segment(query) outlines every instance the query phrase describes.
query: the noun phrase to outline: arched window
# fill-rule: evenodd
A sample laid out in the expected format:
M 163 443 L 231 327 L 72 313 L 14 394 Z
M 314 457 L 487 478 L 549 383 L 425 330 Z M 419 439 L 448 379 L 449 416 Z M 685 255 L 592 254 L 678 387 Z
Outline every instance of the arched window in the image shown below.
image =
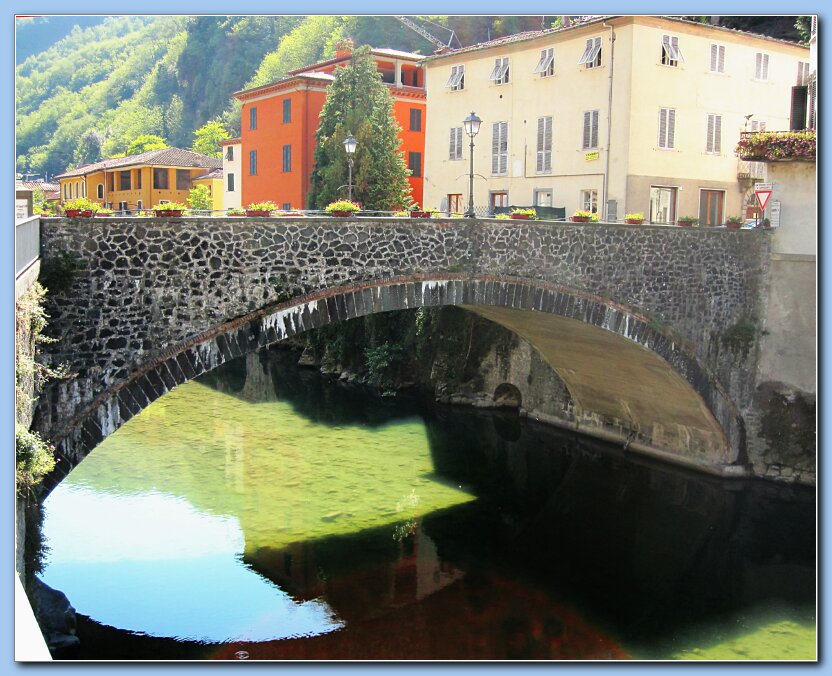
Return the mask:
M 104 185 L 100 182 L 97 187 L 97 198 L 99 199 L 103 199 L 104 195 Z

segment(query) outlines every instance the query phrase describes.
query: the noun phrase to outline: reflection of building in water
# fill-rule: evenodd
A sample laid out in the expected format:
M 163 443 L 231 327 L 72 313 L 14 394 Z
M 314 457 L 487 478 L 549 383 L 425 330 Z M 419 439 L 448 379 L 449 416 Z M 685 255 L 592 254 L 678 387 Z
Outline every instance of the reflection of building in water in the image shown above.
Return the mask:
M 375 615 L 384 609 L 405 606 L 425 598 L 463 577 L 464 573 L 450 564 L 440 560 L 435 543 L 423 530 L 418 522 L 413 532 L 400 540 L 395 539 L 392 527 L 383 527 L 348 536 L 336 536 L 316 541 L 298 542 L 281 549 L 262 548 L 244 555 L 245 563 L 292 595 L 298 602 L 323 597 L 339 618 L 348 621 Z

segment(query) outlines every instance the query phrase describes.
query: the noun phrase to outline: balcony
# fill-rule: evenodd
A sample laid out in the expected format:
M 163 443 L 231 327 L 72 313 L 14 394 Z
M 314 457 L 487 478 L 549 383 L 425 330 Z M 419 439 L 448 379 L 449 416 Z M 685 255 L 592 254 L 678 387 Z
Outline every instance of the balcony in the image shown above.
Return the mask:
M 804 130 L 802 131 L 786 131 L 742 132 L 738 143 L 734 151 L 741 160 L 751 163 L 779 161 L 816 161 L 816 130 Z

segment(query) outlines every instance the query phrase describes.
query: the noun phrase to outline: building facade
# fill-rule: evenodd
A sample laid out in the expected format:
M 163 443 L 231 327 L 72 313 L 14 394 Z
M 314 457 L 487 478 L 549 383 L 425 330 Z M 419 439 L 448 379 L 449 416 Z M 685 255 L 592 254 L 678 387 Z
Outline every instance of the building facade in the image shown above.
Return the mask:
M 222 152 L 223 180 L 223 202 L 225 210 L 242 208 L 241 183 L 242 164 L 241 159 L 241 140 L 240 137 L 219 142 Z
M 703 225 L 722 224 L 729 215 L 742 215 L 753 199 L 754 174 L 733 153 L 741 131 L 754 127 L 775 130 L 789 129 L 790 93 L 809 58 L 809 50 L 793 43 L 688 21 L 646 16 L 617 16 L 592 20 L 571 27 L 522 34 L 424 59 L 429 114 L 426 134 L 425 203 L 453 212 L 464 211 L 468 196 L 469 139 L 464 136 L 462 119 L 475 110 L 483 122 L 474 143 L 475 203 L 480 213 L 511 204 L 565 207 L 567 215 L 580 208 L 598 213 L 608 220 L 619 220 L 627 213 L 642 212 L 650 223 L 671 223 L 683 216 L 698 217 Z
M 113 158 L 82 166 L 54 177 L 59 180 L 61 201 L 84 197 L 116 211 L 130 211 L 148 209 L 157 204 L 168 202 L 179 202 L 186 203 L 195 179 L 206 174 L 207 170 L 221 169 L 221 160 L 178 148 L 165 148 L 131 156 Z
M 242 102 L 241 136 L 239 141 L 239 165 L 235 172 L 235 189 L 239 191 L 242 206 L 268 200 L 275 202 L 281 209 L 306 209 L 311 175 L 314 164 L 315 135 L 328 86 L 334 79 L 334 69 L 348 64 L 351 57 L 351 47 L 344 45 L 333 58 L 289 73 L 287 77 L 277 82 L 238 92 L 234 96 Z M 426 109 L 423 68 L 418 63 L 422 56 L 390 49 L 372 49 L 372 55 L 394 100 L 394 114 L 401 128 L 401 151 L 412 174 L 409 180 L 413 200 L 422 204 Z M 224 172 L 229 176 L 229 169 L 227 165 Z

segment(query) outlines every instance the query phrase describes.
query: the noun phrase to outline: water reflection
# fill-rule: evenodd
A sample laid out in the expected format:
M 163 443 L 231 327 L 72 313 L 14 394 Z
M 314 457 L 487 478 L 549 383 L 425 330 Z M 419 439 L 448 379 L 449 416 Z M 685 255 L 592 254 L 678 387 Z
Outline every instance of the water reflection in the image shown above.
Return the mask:
M 669 659 L 814 657 L 814 497 L 811 491 L 746 482 L 732 484 L 631 459 L 612 447 L 505 415 L 457 409 L 422 410 L 414 403 L 376 401 L 357 390 L 333 386 L 315 372 L 297 369 L 283 353 L 267 352 L 240 359 L 162 398 L 94 451 L 47 500 L 46 532 L 53 550 L 44 581 L 66 592 L 81 614 L 82 658 L 139 659 L 163 656 L 265 659 Z M 197 640 L 220 644 L 208 654 Z M 165 644 L 144 635 L 176 637 Z

